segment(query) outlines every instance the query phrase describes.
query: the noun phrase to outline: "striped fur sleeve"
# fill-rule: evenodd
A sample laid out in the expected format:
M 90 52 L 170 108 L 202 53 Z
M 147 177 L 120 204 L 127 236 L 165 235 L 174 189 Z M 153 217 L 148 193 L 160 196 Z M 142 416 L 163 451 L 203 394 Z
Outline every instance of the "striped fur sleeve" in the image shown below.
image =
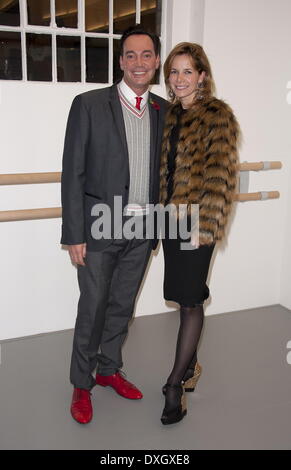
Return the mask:
M 201 194 L 199 212 L 200 216 L 199 218 L 200 224 L 199 228 L 201 244 L 210 244 L 223 238 L 224 233 L 234 196 L 236 187 L 238 166 L 238 145 L 240 132 L 238 123 L 230 107 L 225 103 L 219 100 L 215 100 L 209 107 L 204 120 L 206 125 L 205 150 L 206 151 L 204 168 L 203 183 Z

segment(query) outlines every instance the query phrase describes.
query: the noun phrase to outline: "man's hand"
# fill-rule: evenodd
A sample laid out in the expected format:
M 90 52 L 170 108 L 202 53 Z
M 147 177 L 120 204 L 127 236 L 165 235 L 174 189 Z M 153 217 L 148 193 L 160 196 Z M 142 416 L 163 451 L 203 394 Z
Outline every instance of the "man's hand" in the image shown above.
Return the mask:
M 86 257 L 86 243 L 82 244 L 74 245 L 69 245 L 69 252 L 72 263 L 78 264 L 84 266 L 85 266 L 84 258 Z

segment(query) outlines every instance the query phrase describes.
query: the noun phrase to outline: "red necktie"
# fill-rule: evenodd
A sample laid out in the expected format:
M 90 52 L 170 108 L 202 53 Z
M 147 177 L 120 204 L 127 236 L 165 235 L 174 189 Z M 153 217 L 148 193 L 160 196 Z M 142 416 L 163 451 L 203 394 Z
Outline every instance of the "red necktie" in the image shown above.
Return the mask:
M 136 108 L 139 110 L 141 110 L 140 106 L 142 98 L 143 97 L 135 97 L 136 101 Z

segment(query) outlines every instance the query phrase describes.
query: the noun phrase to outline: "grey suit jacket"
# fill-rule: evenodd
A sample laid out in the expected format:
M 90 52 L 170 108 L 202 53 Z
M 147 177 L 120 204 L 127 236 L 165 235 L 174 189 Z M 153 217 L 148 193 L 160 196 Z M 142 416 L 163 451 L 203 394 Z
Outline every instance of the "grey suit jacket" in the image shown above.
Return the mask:
M 94 251 L 101 250 L 113 242 L 113 230 L 110 239 L 102 238 L 98 240 L 92 237 L 91 228 L 96 217 L 91 215 L 92 207 L 98 203 L 104 203 L 110 207 L 113 221 L 114 215 L 114 196 L 122 196 L 122 208 L 128 203 L 128 197 L 130 178 L 128 153 L 125 129 L 121 106 L 116 85 L 111 87 L 87 92 L 74 97 L 68 119 L 64 146 L 61 190 L 62 194 L 62 232 L 61 243 L 67 245 L 87 243 L 87 249 Z M 164 119 L 167 103 L 164 99 L 150 92 L 149 97 L 150 121 L 151 125 L 150 152 L 150 186 L 149 191 L 150 203 L 156 204 L 159 200 L 159 172 L 161 147 Z M 153 240 L 153 248 L 157 245 L 157 240 Z

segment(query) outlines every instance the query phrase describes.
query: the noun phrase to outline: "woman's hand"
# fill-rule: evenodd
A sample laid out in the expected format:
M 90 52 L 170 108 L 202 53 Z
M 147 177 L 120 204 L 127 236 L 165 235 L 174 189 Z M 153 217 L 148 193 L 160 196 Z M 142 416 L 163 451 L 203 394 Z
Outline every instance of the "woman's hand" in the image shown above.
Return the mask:
M 199 248 L 199 231 L 196 231 L 195 229 L 195 231 L 191 233 L 191 242 L 190 242 L 191 244 L 194 248 L 195 249 Z

